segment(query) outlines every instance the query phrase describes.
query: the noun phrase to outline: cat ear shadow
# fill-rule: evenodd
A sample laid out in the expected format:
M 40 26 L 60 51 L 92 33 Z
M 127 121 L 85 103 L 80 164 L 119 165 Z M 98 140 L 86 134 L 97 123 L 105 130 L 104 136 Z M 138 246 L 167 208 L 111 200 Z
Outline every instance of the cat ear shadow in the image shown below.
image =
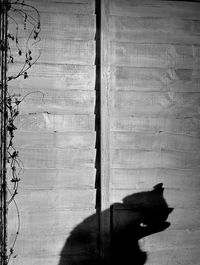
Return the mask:
M 161 193 L 163 193 L 164 189 L 163 187 L 163 183 L 160 183 L 154 186 L 153 187 L 153 191 Z
M 168 208 L 168 213 L 170 214 L 174 209 L 175 208 Z

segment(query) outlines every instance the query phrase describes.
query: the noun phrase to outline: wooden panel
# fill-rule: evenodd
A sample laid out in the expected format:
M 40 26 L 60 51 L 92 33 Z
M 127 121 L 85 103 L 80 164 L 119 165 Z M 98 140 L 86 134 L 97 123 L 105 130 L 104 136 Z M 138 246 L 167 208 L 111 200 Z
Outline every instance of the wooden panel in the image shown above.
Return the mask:
M 21 180 L 20 185 L 23 189 L 46 189 L 53 190 L 51 189 L 69 188 L 86 189 L 90 188 L 91 189 L 95 187 L 95 180 L 96 170 L 93 168 L 83 167 L 76 165 L 74 168 L 73 166 L 66 168 L 62 169 L 42 168 L 23 168 L 23 172 L 20 176 Z M 8 170 L 8 178 L 10 179 L 11 174 Z
M 109 135 L 110 127 L 110 70 L 110 52 L 111 54 L 109 39 L 109 27 L 108 22 L 109 0 L 102 0 L 98 6 L 101 10 L 101 14 L 99 14 L 99 23 L 101 28 L 100 37 L 101 58 L 100 63 L 101 63 L 100 70 L 100 75 L 101 80 L 100 84 L 101 94 L 100 104 L 101 132 L 101 145 L 100 149 L 101 155 L 100 154 L 101 171 L 100 182 L 101 202 L 100 206 L 102 211 L 110 207 L 110 133 Z M 108 210 L 108 215 L 101 215 L 100 220 L 100 230 L 101 234 L 100 241 L 100 252 L 102 258 L 103 256 L 105 263 L 109 264 L 109 252 L 106 256 L 108 246 L 110 248 L 110 211 Z
M 125 150 L 116 149 L 112 151 L 112 167 L 115 168 L 158 168 L 156 167 L 171 168 L 190 169 L 195 167 L 199 167 L 200 163 L 200 152 L 189 152 L 191 153 L 185 152 L 172 151 L 161 149 L 157 151 Z
M 61 132 L 68 131 L 93 131 L 94 129 L 94 115 L 77 114 L 73 115 L 60 115 L 50 114 L 46 112 L 40 113 L 34 112 L 36 113 L 31 113 L 23 115 L 20 115 L 16 120 L 16 125 L 19 130 L 24 130 L 29 131 L 33 130 L 40 131 L 49 131 L 53 132 L 57 131 Z
M 26 4 L 32 5 L 40 10 L 40 12 L 49 12 L 58 14 L 62 13 L 69 14 L 90 14 L 94 12 L 94 8 L 95 8 L 94 4 L 95 4 L 94 0 L 58 0 L 60 1 L 52 0 L 26 0 Z
M 199 101 L 200 93 L 176 93 L 170 92 L 166 93 L 154 92 L 147 92 L 143 93 L 131 91 L 127 92 L 126 91 L 120 92 L 122 91 L 117 91 L 112 94 L 113 98 L 112 99 L 112 103 L 113 109 L 111 110 L 115 113 L 118 112 L 121 114 L 132 114 L 143 115 L 147 114 L 152 115 L 158 114 L 163 116 L 184 117 L 200 115 L 198 110 L 199 106 Z
M 200 59 L 199 46 L 194 46 L 178 45 L 156 44 L 139 44 L 116 42 L 112 42 L 112 53 L 111 60 L 112 64 L 122 66 L 150 67 L 166 68 L 171 67 L 179 68 L 184 69 L 199 69 L 200 65 L 199 63 Z
M 16 131 L 15 138 L 15 146 L 17 146 L 23 148 L 58 148 L 62 149 L 71 148 L 84 149 L 84 148 L 88 149 L 91 148 L 95 146 L 95 140 L 96 142 L 95 136 L 96 136 L 94 132 L 66 132 L 60 132 L 62 133 L 56 132 L 52 133 L 38 132 L 33 132 L 19 131 L 21 132 Z M 31 139 L 31 141 L 28 140 Z
M 95 35 L 95 15 L 81 15 L 67 14 L 60 13 L 59 16 L 55 13 L 41 12 L 41 21 L 42 33 L 41 35 L 42 39 L 47 39 L 50 37 L 56 40 L 66 39 L 73 40 L 93 40 Z M 17 22 L 19 23 L 19 36 L 25 38 L 27 37 L 27 32 L 31 30 L 30 24 L 27 24 L 27 29 L 28 30 L 24 31 L 24 25 L 20 15 L 15 17 Z M 9 27 L 11 33 L 15 31 L 16 25 L 10 20 Z
M 89 216 L 96 213 L 95 211 L 90 209 L 59 209 L 51 208 L 46 210 L 40 211 L 39 209 L 33 212 L 21 209 L 21 216 L 23 220 L 21 224 L 21 233 L 19 234 L 30 236 L 34 234 L 38 236 L 42 234 L 46 236 L 56 234 L 56 230 L 58 234 L 65 234 L 67 240 L 67 234 L 78 225 L 85 219 Z M 9 230 L 12 231 L 12 235 L 10 236 L 10 240 L 13 235 L 17 225 L 17 220 L 14 207 L 10 210 L 9 216 L 10 220 L 9 225 Z M 92 223 L 88 224 L 87 230 L 91 230 L 96 225 L 95 218 Z M 37 220 L 40 219 L 40 222 Z
M 148 91 L 162 91 L 185 92 L 200 92 L 200 78 L 199 80 L 200 73 L 198 70 L 180 69 L 174 69 L 146 68 L 126 67 L 112 67 L 112 89 L 119 90 Z
M 129 0 L 123 0 L 125 1 L 117 0 L 112 0 L 110 6 L 110 14 L 118 15 L 121 16 L 146 17 L 154 17 L 171 18 L 175 18 L 180 17 L 184 19 L 186 18 L 189 19 L 193 19 L 198 20 L 200 16 L 199 4 L 200 3 L 196 2 L 184 1 L 186 2 L 180 1 L 174 1 L 150 0 L 152 1 L 146 0 L 133 0 L 135 1 Z
M 59 264 L 60 256 L 66 254 L 66 263 L 70 264 L 76 260 L 78 254 L 84 258 L 90 254 L 92 248 L 96 252 L 97 232 L 97 218 L 88 229 L 88 237 L 91 236 L 92 240 L 86 243 L 77 242 L 68 246 L 66 250 L 62 251 L 66 241 L 70 236 L 73 229 L 91 214 L 95 214 L 96 195 L 95 184 L 96 171 L 95 167 L 96 151 L 95 115 L 94 111 L 96 98 L 95 97 L 95 37 L 96 29 L 95 0 L 27 0 L 27 3 L 32 5 L 39 9 L 41 20 L 41 41 L 35 46 L 30 45 L 33 56 L 41 53 L 41 57 L 33 67 L 28 72 L 29 78 L 25 80 L 21 78 L 9 82 L 9 91 L 13 94 L 21 94 L 21 98 L 31 92 L 29 96 L 25 97 L 19 108 L 20 114 L 17 118 L 15 124 L 18 128 L 15 132 L 14 144 L 19 152 L 19 158 L 22 162 L 23 166 L 18 194 L 16 201 L 20 211 L 21 229 L 14 251 L 14 255 L 10 262 L 14 265 L 21 264 L 33 265 L 40 264 Z M 9 211 L 9 248 L 15 235 L 18 223 L 15 204 L 11 203 Z M 19 23 L 19 46 L 24 48 L 25 39 L 30 32 L 30 24 L 24 31 L 23 18 L 15 12 L 13 16 Z M 21 68 L 22 56 L 18 56 L 14 64 L 9 64 L 9 70 L 8 75 L 16 75 Z M 9 32 L 12 33 L 16 26 L 10 19 Z M 10 170 L 7 177 L 11 178 Z M 12 53 L 16 54 L 15 48 Z
M 66 90 L 64 91 L 76 89 L 85 90 L 93 90 L 95 85 L 95 66 L 70 65 L 66 65 L 40 64 L 35 64 L 29 71 L 29 78 L 25 80 L 21 78 L 14 80 L 9 81 L 9 88 L 12 91 L 17 89 L 18 93 L 26 93 L 26 89 L 31 89 L 36 91 L 40 90 L 45 91 L 49 89 Z M 21 69 L 21 64 L 9 64 L 9 75 L 13 75 L 17 74 L 19 69 Z
M 25 168 L 68 168 L 68 167 L 76 165 L 90 167 L 94 167 L 95 157 L 95 149 L 68 149 L 70 148 L 62 149 L 57 148 L 35 149 L 27 148 L 21 149 L 23 148 L 18 148 L 20 154 L 20 158 L 23 162 Z
M 47 190 L 39 189 L 35 190 L 31 189 L 25 189 L 19 188 L 19 194 L 16 198 L 18 206 L 23 208 L 23 211 L 33 212 L 37 211 L 41 211 L 51 209 L 74 209 L 72 208 L 81 209 L 94 209 L 95 197 L 95 193 L 96 193 L 94 189 L 86 189 L 88 190 L 83 189 L 77 190 L 79 189 L 59 189 Z
M 49 90 L 43 95 L 39 92 L 31 94 L 24 98 L 23 102 L 21 102 L 20 107 L 20 114 L 35 113 L 39 112 L 44 112 L 56 114 L 74 114 L 78 113 L 85 114 L 94 113 L 95 97 L 95 91 L 79 91 L 81 90 L 73 91 L 60 91 L 56 90 L 50 91 Z
M 199 167 L 200 163 L 199 142 L 200 129 L 199 116 L 199 80 L 200 8 L 200 4 L 195 1 L 135 0 L 110 0 L 109 5 L 109 16 L 111 59 L 111 70 L 110 87 L 111 91 L 110 110 L 111 120 L 110 129 L 111 167 L 111 203 L 120 202 L 124 197 L 138 192 L 147 191 L 158 183 L 162 182 L 165 188 L 164 197 L 169 206 L 174 208 L 167 221 L 171 222 L 171 226 L 163 232 L 153 234 L 140 240 L 139 245 L 143 251 L 147 251 L 147 264 L 151 265 L 182 264 L 199 264 L 199 254 L 197 250 L 200 244 L 199 237 L 200 229 L 199 216 L 200 194 Z M 126 210 L 123 216 L 129 215 Z M 116 222 L 118 217 L 114 216 Z
M 82 41 L 60 40 L 52 39 L 50 34 L 50 38 L 44 38 L 36 45 L 32 51 L 33 58 L 37 58 L 40 53 L 39 63 L 46 63 L 69 64 L 92 65 L 94 64 L 95 56 L 95 42 L 91 40 L 89 41 Z M 24 56 L 23 56 L 26 51 L 26 39 L 20 37 L 18 44 L 22 52 L 22 56 L 18 56 L 18 49 L 16 49 L 15 44 L 11 42 L 10 45 L 12 50 L 12 54 L 15 59 L 14 63 L 24 62 Z
M 22 256 L 29 256 L 30 258 L 33 256 L 39 256 L 44 258 L 46 256 L 52 255 L 54 256 L 59 253 L 64 245 L 66 237 L 68 237 L 70 233 L 62 234 L 64 233 L 59 234 L 57 233 L 52 236 L 40 234 L 40 236 L 36 235 L 32 235 L 32 236 L 28 238 L 25 236 L 26 237 L 22 237 L 22 235 L 18 241 L 18 247 L 16 247 L 16 252 L 21 253 L 23 252 L 25 254 Z M 96 244 L 95 240 L 93 240 L 93 242 L 86 243 L 85 245 L 81 243 L 80 242 L 80 246 L 76 245 L 77 246 L 70 246 L 70 249 L 68 249 L 66 254 L 71 255 L 85 255 L 90 254 L 90 249 L 97 245 Z M 94 239 L 97 239 L 97 235 L 93 235 Z
M 148 150 L 159 150 L 162 148 L 167 150 L 188 151 L 194 151 L 198 152 L 200 149 L 200 138 L 181 134 L 179 135 L 175 134 L 161 133 L 156 134 L 142 133 L 117 132 L 113 132 L 112 134 L 111 132 L 111 148 L 116 149 L 125 149 Z
M 111 121 L 111 130 L 113 131 L 134 132 L 159 133 L 164 132 L 178 134 L 182 134 L 199 136 L 200 134 L 200 122 L 198 118 L 199 117 L 189 117 L 189 115 L 183 119 L 179 119 L 175 117 L 168 118 L 164 118 L 159 115 L 156 117 L 152 117 L 147 114 L 146 115 L 137 117 L 138 116 L 113 116 L 112 120 Z
M 198 248 L 183 248 L 183 247 L 178 249 L 177 248 L 175 249 L 172 248 L 168 250 L 158 250 L 160 251 L 152 250 L 150 254 L 149 256 L 148 254 L 148 264 L 151 265 L 166 265 L 166 261 L 169 263 L 167 264 L 179 265 L 181 261 L 181 265 L 186 265 L 190 264 L 197 265 L 199 264 L 199 252 Z
M 200 44 L 200 29 L 200 21 L 196 20 L 191 20 L 181 19 L 174 17 L 170 18 L 158 17 L 157 18 L 151 17 L 140 17 L 114 16 L 110 16 L 111 39 L 118 41 L 126 42 L 130 41 L 136 43 L 176 43 L 193 44 Z
M 160 182 L 164 183 L 164 187 L 169 188 L 189 190 L 190 189 L 199 191 L 200 187 L 199 168 L 185 169 L 175 169 L 167 168 L 169 169 L 157 168 L 143 168 L 133 169 L 129 168 L 127 169 L 112 169 L 111 171 L 112 185 L 113 189 L 128 189 L 132 190 L 133 188 L 146 189 L 153 187 L 156 183 L 160 183 Z

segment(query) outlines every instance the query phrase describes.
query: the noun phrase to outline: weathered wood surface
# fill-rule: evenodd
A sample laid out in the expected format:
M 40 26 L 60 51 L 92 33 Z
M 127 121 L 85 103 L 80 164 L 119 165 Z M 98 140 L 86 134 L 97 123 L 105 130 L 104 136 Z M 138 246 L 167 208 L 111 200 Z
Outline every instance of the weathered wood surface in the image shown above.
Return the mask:
M 123 91 L 117 91 L 112 93 L 112 99 L 111 104 L 112 108 L 111 110 L 114 114 L 116 113 L 129 115 L 133 114 L 140 115 L 156 115 L 168 117 L 175 117 L 182 118 L 194 116 L 199 116 L 199 103 L 200 93 L 185 93 L 163 92 L 164 93 L 156 92 L 147 92 Z
M 68 64 L 89 65 L 93 65 L 95 58 L 95 43 L 93 40 L 85 41 L 81 41 L 61 40 L 63 39 L 58 40 L 50 38 L 43 38 L 32 50 L 32 57 L 36 59 L 40 54 L 39 63 L 53 63 L 52 62 L 59 64 Z M 11 42 L 12 55 L 13 55 L 15 59 L 15 63 L 24 62 L 24 56 L 23 56 L 26 51 L 26 38 L 20 38 L 18 44 L 22 52 L 21 56 L 18 55 L 18 49 L 16 49 L 15 44 Z
M 148 256 L 148 264 L 151 265 L 166 265 L 166 261 L 170 264 L 179 265 L 181 261 L 181 263 L 182 265 L 186 265 L 190 264 L 197 265 L 199 264 L 199 260 L 198 258 L 199 252 L 198 248 L 186 248 L 182 247 L 181 249 L 175 248 L 177 249 L 170 248 L 172 249 L 156 251 L 152 250 L 151 253 L 152 254 Z
M 33 189 L 38 190 L 36 189 L 50 190 L 63 188 L 84 189 L 91 189 L 95 187 L 95 179 L 94 177 L 96 173 L 96 169 L 89 167 L 82 167 L 76 164 L 74 167 L 54 169 L 50 168 L 24 168 L 21 176 L 21 180 L 20 185 L 22 189 Z
M 162 44 L 150 44 L 148 43 L 136 44 L 128 42 L 125 43 L 121 42 L 116 42 L 112 41 L 111 44 L 111 52 L 112 50 L 111 59 L 111 64 L 115 65 L 124 66 L 147 67 L 168 68 L 168 67 L 184 69 L 200 69 L 200 59 L 199 46 L 187 45 L 182 44 L 178 45 Z
M 183 135 L 200 136 L 200 121 L 197 115 L 192 117 L 188 115 L 182 118 L 177 118 L 173 116 L 171 117 L 161 117 L 158 112 L 156 116 L 151 116 L 147 114 L 142 116 L 135 116 L 127 115 L 129 116 L 122 115 L 116 116 L 118 115 L 113 115 L 111 122 L 111 131 L 134 132 L 138 132 L 158 134 L 163 132 L 166 133 L 170 133 L 179 135 Z
M 199 168 L 195 168 L 189 169 L 153 168 L 140 168 L 132 169 L 130 168 L 126 169 L 122 168 L 112 169 L 111 172 L 112 185 L 113 189 L 124 189 L 128 190 L 128 189 L 132 190 L 133 188 L 140 189 L 147 189 L 154 186 L 155 184 L 160 182 L 164 183 L 166 188 L 177 189 L 183 189 L 189 191 L 189 190 L 194 191 L 198 191 L 200 187 Z
M 180 69 L 168 68 L 164 69 L 158 68 L 151 68 L 133 67 L 117 66 L 111 68 L 111 82 L 113 90 L 123 90 L 121 91 L 127 90 L 151 92 L 171 91 L 172 92 L 200 92 L 200 78 L 199 80 L 200 73 L 198 70 L 186 69 Z
M 181 135 L 165 133 L 160 132 L 151 134 L 143 132 L 145 133 L 140 132 L 136 133 L 124 132 L 112 132 L 111 135 L 111 148 L 114 149 L 123 149 L 146 150 L 150 150 L 148 151 L 164 149 L 182 151 L 190 151 L 190 152 L 194 151 L 198 152 L 200 149 L 200 137 L 196 137 L 185 135 L 179 134 Z
M 122 1 L 120 0 L 111 0 L 110 5 L 110 14 L 113 15 L 125 16 L 142 17 L 150 17 L 150 18 L 154 17 L 171 18 L 175 18 L 179 17 L 185 19 L 185 18 L 194 20 L 198 20 L 200 16 L 199 3 L 197 2 L 193 2 L 187 1 L 183 2 L 179 1 L 173 1 L 167 2 L 169 1 L 155 0 L 150 0 L 152 1 L 146 0 L 133 0 L 135 1 L 129 0 Z
M 23 264 L 31 265 L 36 264 L 58 264 L 62 248 L 74 227 L 90 215 L 95 213 L 96 196 L 95 183 L 96 168 L 95 170 L 96 151 L 95 116 L 94 112 L 95 104 L 95 34 L 96 30 L 95 21 L 95 0 L 50 1 L 28 0 L 25 2 L 34 6 L 39 10 L 41 18 L 41 41 L 32 47 L 32 58 L 41 53 L 39 60 L 28 72 L 29 78 L 25 80 L 21 78 L 9 82 L 9 90 L 11 94 L 21 94 L 21 100 L 26 94 L 31 93 L 21 102 L 19 110 L 20 114 L 16 119 L 15 146 L 19 152 L 19 157 L 23 164 L 19 192 L 16 201 L 20 210 L 21 230 L 15 249 L 16 259 L 11 259 L 12 265 Z M 13 241 L 18 223 L 15 205 L 11 204 L 9 215 L 9 245 Z M 15 11 L 14 16 L 19 23 L 19 44 L 23 51 L 25 38 L 30 32 L 30 24 L 24 32 L 23 18 L 22 21 Z M 16 75 L 22 67 L 22 56 L 18 56 L 14 64 L 9 64 L 8 76 Z M 87 256 L 82 244 L 70 249 L 66 255 L 71 255 L 71 260 L 77 259 L 77 255 Z M 16 25 L 9 20 L 10 34 L 15 30 Z M 92 235 L 94 239 L 92 244 L 96 245 L 97 231 Z M 14 56 L 17 51 L 12 49 Z M 11 48 L 15 45 L 11 43 Z
M 38 189 L 24 189 L 20 188 L 19 191 L 20 195 L 17 198 L 18 205 L 25 211 L 31 212 L 47 210 L 48 209 L 55 209 L 53 210 L 60 209 L 87 209 L 94 210 L 95 197 L 95 193 L 96 193 L 94 189 L 67 189 L 60 188 L 62 189 L 48 189 L 50 190 L 43 189 L 39 189 L 39 186 Z M 29 226 L 29 224 L 26 225 Z M 34 233 L 34 231 L 31 232 Z
M 42 28 L 41 35 L 42 39 L 48 39 L 53 37 L 53 39 L 58 41 L 63 39 L 68 40 L 93 40 L 95 35 L 95 15 L 91 14 L 84 15 L 80 14 L 69 14 L 61 13 L 57 14 L 55 13 L 51 13 L 47 7 L 47 12 L 41 12 L 40 17 L 41 15 L 41 22 Z M 29 35 L 33 25 L 27 24 L 26 30 L 24 30 L 24 25 L 21 19 L 20 15 L 15 17 L 17 22 L 19 23 L 19 28 L 18 32 L 20 37 L 27 37 L 27 33 Z M 11 20 L 9 23 L 10 32 L 15 32 L 16 24 Z
M 118 149 L 112 150 L 111 155 L 111 162 L 113 168 L 155 168 L 162 167 L 160 168 L 179 169 L 190 169 L 195 167 L 199 167 L 200 163 L 200 152 L 189 152 L 169 150 L 163 149 L 157 151 L 141 150 L 134 150 Z
M 59 168 L 68 168 L 68 167 L 77 165 L 81 166 L 90 167 L 94 167 L 95 159 L 95 153 L 96 155 L 95 149 L 76 149 L 68 148 L 64 149 L 56 148 L 45 148 L 41 149 L 37 148 L 18 148 L 18 149 L 20 153 L 20 158 L 23 162 L 24 168 L 54 168 L 52 169 Z
M 188 20 L 190 19 L 171 17 L 172 18 L 158 17 L 141 17 L 121 16 L 117 16 L 110 16 L 109 25 L 111 29 L 111 39 L 116 41 L 140 43 L 170 43 L 179 44 L 183 42 L 185 44 L 200 44 L 199 36 L 200 36 L 200 20 Z M 165 2 L 163 1 L 161 5 Z
M 26 93 L 26 89 L 31 89 L 35 91 L 42 90 L 43 92 L 48 90 L 55 89 L 63 91 L 72 90 L 93 90 L 95 85 L 95 67 L 90 65 L 76 65 L 64 64 L 66 65 L 58 64 L 42 64 L 38 63 L 33 66 L 29 71 L 29 79 L 25 79 L 21 78 L 14 80 L 9 81 L 9 89 L 12 91 L 17 89 L 18 93 Z M 11 75 L 16 75 L 21 68 L 21 64 L 10 64 L 8 73 Z
M 54 132 L 50 133 L 42 132 L 37 132 L 21 131 L 20 133 L 16 131 L 15 138 L 18 147 L 25 148 L 57 148 L 64 149 L 68 148 L 81 149 L 85 149 L 94 148 L 96 139 L 96 135 L 95 132 Z
M 94 13 L 95 7 L 95 2 L 92 0 L 58 0 L 60 1 L 52 0 L 26 0 L 26 4 L 32 5 L 40 10 L 40 12 L 50 12 L 58 14 L 62 13 L 69 14 L 90 14 Z M 47 8 L 48 5 L 48 10 Z
M 95 101 L 95 91 L 83 91 L 79 90 L 75 91 L 61 91 L 55 90 L 51 91 L 49 90 L 43 94 L 41 90 L 40 90 L 35 93 L 30 94 L 24 98 L 23 102 L 21 102 L 20 107 L 20 113 L 21 115 L 30 113 L 39 112 L 39 113 L 44 112 L 55 114 L 90 114 L 94 113 Z
M 55 132 L 80 131 L 78 132 L 93 131 L 94 129 L 94 115 L 84 114 L 61 115 L 51 114 L 45 111 L 43 112 L 35 112 L 27 114 L 21 115 L 16 119 L 16 125 L 19 130 L 28 131 L 36 130 L 37 131 Z

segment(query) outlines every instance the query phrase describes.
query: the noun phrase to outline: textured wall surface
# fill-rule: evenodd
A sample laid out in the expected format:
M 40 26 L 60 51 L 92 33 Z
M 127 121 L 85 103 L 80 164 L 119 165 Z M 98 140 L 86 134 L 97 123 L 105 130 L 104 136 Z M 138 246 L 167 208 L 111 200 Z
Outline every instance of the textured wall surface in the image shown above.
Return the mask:
M 16 259 L 11 258 L 11 264 L 48 265 L 55 265 L 59 263 L 60 253 L 71 230 L 80 222 L 95 211 L 95 199 L 96 195 L 95 188 L 95 117 L 94 113 L 95 97 L 95 28 L 94 1 L 64 1 L 38 0 L 25 2 L 34 6 L 39 10 L 41 18 L 41 41 L 33 48 L 42 53 L 38 62 L 29 70 L 29 78 L 25 80 L 22 78 L 12 82 L 10 86 L 16 91 L 24 94 L 34 91 L 40 91 L 44 93 L 44 100 L 41 93 L 30 94 L 21 104 L 19 117 L 16 124 L 18 128 L 16 132 L 15 142 L 24 165 L 24 172 L 21 177 L 19 193 L 16 199 L 20 209 L 21 229 L 15 248 Z M 17 223 L 16 211 L 13 204 L 10 210 L 9 216 L 10 242 L 14 239 Z M 19 35 L 24 43 L 27 32 L 23 30 L 23 22 L 20 26 Z M 81 249 L 77 250 L 72 249 L 65 254 L 74 256 L 83 254 Z M 13 72 L 20 64 L 20 57 L 18 62 L 10 66 Z M 21 20 L 16 13 L 16 19 Z M 12 23 L 9 27 L 16 27 Z
M 200 244 L 200 213 L 199 209 L 200 201 L 199 189 L 200 185 L 199 169 L 200 161 L 199 116 L 200 88 L 199 84 L 200 78 L 200 59 L 199 55 L 200 33 L 200 4 L 188 1 L 151 1 L 113 0 L 108 2 L 109 10 L 107 14 L 109 25 L 108 31 L 110 50 L 109 62 L 110 68 L 109 102 L 110 114 L 110 149 L 111 155 L 110 169 L 110 202 L 116 202 L 132 192 L 147 190 L 157 183 L 163 182 L 165 188 L 164 195 L 165 199 L 174 210 L 169 217 L 171 225 L 167 230 L 142 239 L 141 247 L 150 253 L 146 264 L 156 265 L 179 264 L 199 264 L 200 257 L 198 251 Z
M 140 244 L 142 249 L 148 252 L 147 265 L 198 265 L 200 258 L 199 250 L 200 242 L 200 168 L 200 117 L 199 113 L 200 89 L 200 3 L 186 1 L 142 0 L 102 0 L 101 62 L 102 66 L 101 86 L 102 142 L 102 209 L 104 210 L 114 203 L 119 202 L 127 195 L 142 191 L 150 191 L 155 184 L 162 182 L 165 188 L 164 196 L 169 206 L 175 208 L 169 216 L 170 226 L 167 230 L 141 239 Z M 22 104 L 17 122 L 16 143 L 20 152 L 20 157 L 24 164 L 24 171 L 17 200 L 20 209 L 21 223 L 21 231 L 15 248 L 16 258 L 11 260 L 11 265 L 58 265 L 61 251 L 72 229 L 95 211 L 96 192 L 95 187 L 95 159 L 96 155 L 95 144 L 95 69 L 95 0 L 36 0 L 27 2 L 37 7 L 41 15 L 41 41 L 36 48 L 42 55 L 38 62 L 29 72 L 30 79 L 12 81 L 10 85 L 19 92 L 24 94 L 38 90 L 46 94 L 43 101 L 40 94 L 31 94 Z M 66 255 L 70 255 L 72 259 L 89 254 L 90 246 L 81 245 L 69 248 Z M 16 212 L 13 205 L 9 212 L 9 242 L 13 240 L 17 224 Z M 110 229 L 110 217 L 107 211 L 102 217 L 102 233 Z M 119 223 L 126 216 L 114 211 L 114 223 Z M 101 243 L 106 246 L 109 241 L 108 234 L 103 234 Z M 12 69 L 21 64 L 19 60 Z M 21 30 L 22 41 L 25 31 Z M 68 257 L 68 265 L 73 264 Z

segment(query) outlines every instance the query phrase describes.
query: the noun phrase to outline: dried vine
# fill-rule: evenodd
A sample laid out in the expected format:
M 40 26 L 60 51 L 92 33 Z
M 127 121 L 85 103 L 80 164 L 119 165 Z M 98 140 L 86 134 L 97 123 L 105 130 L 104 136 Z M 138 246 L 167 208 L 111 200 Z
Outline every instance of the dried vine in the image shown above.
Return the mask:
M 1 260 L 4 259 L 3 264 L 8 264 L 12 255 L 15 257 L 14 250 L 15 245 L 20 229 L 20 215 L 17 203 L 15 198 L 18 193 L 18 189 L 20 180 L 20 175 L 23 169 L 23 164 L 19 156 L 19 152 L 16 148 L 14 142 L 15 131 L 17 130 L 15 123 L 16 118 L 19 116 L 19 107 L 21 102 L 28 96 L 33 93 L 38 93 L 38 91 L 28 93 L 24 95 L 14 93 L 14 94 L 9 91 L 9 82 L 21 77 L 25 79 L 28 78 L 28 71 L 38 60 L 41 56 L 33 54 L 33 48 L 40 40 L 39 34 L 41 29 L 40 20 L 40 15 L 37 9 L 21 0 L 12 1 L 8 0 L 0 0 L 0 7 L 1 11 L 6 12 L 8 29 L 3 29 L 6 30 L 6 42 L 1 40 L 0 47 L 0 52 L 6 51 L 6 61 L 4 66 L 4 70 L 7 74 L 7 71 L 12 64 L 19 63 L 23 65 L 17 70 L 18 71 L 8 76 L 6 75 L 5 85 L 7 89 L 5 98 L 2 98 L 0 104 L 1 105 L 0 112 L 3 113 L 3 106 L 5 105 L 5 111 L 4 115 L 6 120 L 6 133 L 5 137 L 6 145 L 6 158 L 7 168 L 10 168 L 11 176 L 10 182 L 11 184 L 11 188 L 6 185 L 9 198 L 7 201 L 6 212 L 9 205 L 13 202 L 15 206 L 18 220 L 18 225 L 15 237 L 14 236 L 13 242 L 9 248 L 9 253 L 5 256 L 1 255 Z M 24 42 L 24 37 L 20 34 L 25 32 L 26 37 Z M 2 79 L 0 85 L 3 91 L 3 82 Z

